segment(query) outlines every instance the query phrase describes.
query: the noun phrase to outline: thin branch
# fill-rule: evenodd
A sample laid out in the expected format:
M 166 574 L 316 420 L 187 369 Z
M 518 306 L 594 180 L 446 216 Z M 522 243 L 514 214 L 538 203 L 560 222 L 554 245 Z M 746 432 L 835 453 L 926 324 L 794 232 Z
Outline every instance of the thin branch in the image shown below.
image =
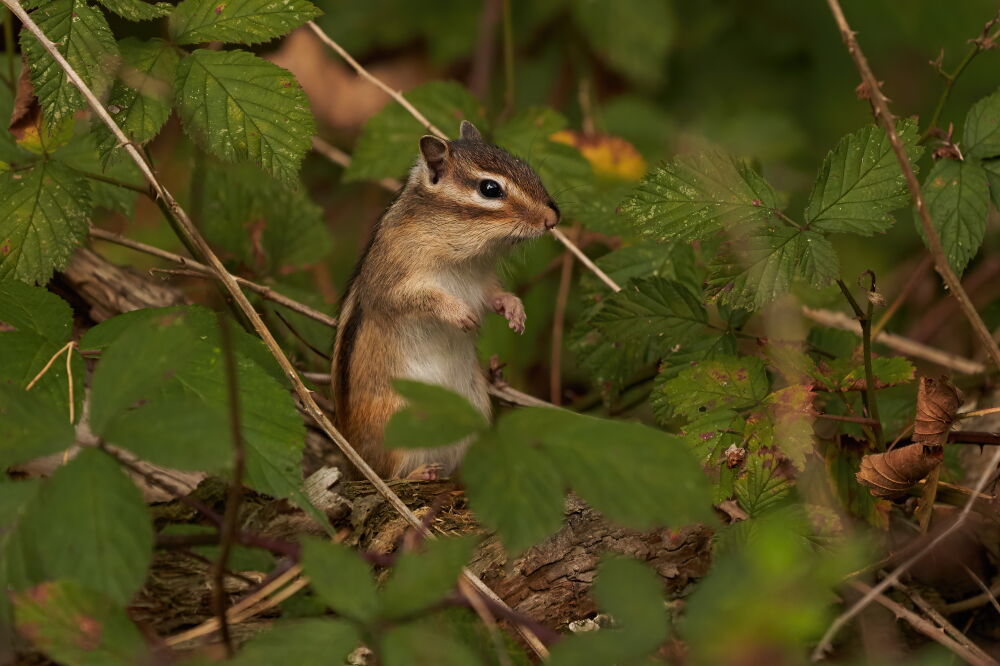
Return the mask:
M 27 385 L 25 390 L 30 391 L 36 384 L 48 371 L 52 366 L 57 358 L 65 352 L 66 356 L 66 369 L 68 384 L 69 420 L 70 424 L 75 422 L 75 399 L 72 366 L 72 351 L 77 345 L 76 341 L 71 340 L 52 355 L 44 366 Z
M 152 196 L 149 188 L 138 185 L 98 173 L 91 172 L 80 169 L 71 166 L 70 169 L 82 176 L 92 180 L 102 182 L 148 196 Z
M 1000 602 L 997 601 L 995 594 L 983 581 L 978 575 L 963 563 L 963 567 L 967 573 L 983 591 L 983 595 L 987 597 L 997 612 L 1000 613 Z
M 894 119 L 878 81 L 871 69 L 843 13 L 839 0 L 826 0 L 829 6 L 848 51 L 854 62 L 868 91 L 868 98 L 872 106 L 877 120 L 886 132 L 901 168 L 920 218 L 922 227 L 938 272 L 942 277 L 947 287 L 955 298 L 994 365 L 1000 369 L 1000 347 L 992 337 L 989 331 L 950 265 L 929 212 L 918 181 L 905 149 L 898 135 Z
M 884 579 L 869 591 L 859 600 L 834 620 L 812 653 L 813 661 L 821 660 L 832 646 L 832 641 L 841 628 L 851 620 L 889 587 L 897 582 L 903 573 L 937 547 L 940 543 L 963 525 L 968 517 L 979 494 L 987 484 L 1000 461 L 1000 447 L 998 447 L 984 468 L 970 497 L 955 520 L 946 528 L 940 532 L 920 550 L 897 567 Z
M 873 342 L 882 344 L 905 355 L 929 361 L 960 373 L 972 375 L 985 373 L 987 369 L 984 364 L 915 341 L 898 335 L 883 332 L 873 338 Z M 823 325 L 853 332 L 860 337 L 862 333 L 860 323 L 844 313 L 802 306 L 801 310 L 804 316 Z
M 876 388 L 872 362 L 871 335 L 871 320 L 872 306 L 870 302 L 867 311 L 862 310 L 843 280 L 838 279 L 837 283 L 854 311 L 862 332 L 862 343 L 866 385 L 865 389 L 861 392 L 868 417 L 875 421 L 872 430 L 874 440 L 872 444 L 876 449 L 881 446 L 882 437 L 881 422 L 879 418 L 875 393 Z
M 361 76 L 384 92 L 403 107 L 431 133 L 447 141 L 448 136 L 435 126 L 398 91 L 394 90 L 382 81 L 370 73 L 357 62 L 353 57 L 328 35 L 314 22 L 310 21 L 307 25 L 320 40 L 336 52 Z
M 561 404 L 562 387 L 561 382 L 561 363 L 563 342 L 565 326 L 565 317 L 573 270 L 573 255 L 569 252 L 563 252 L 559 284 L 554 308 L 551 343 L 550 382 L 550 401 L 555 405 Z M 574 227 L 574 233 L 579 227 L 578 222 Z
M 815 416 L 818 418 L 828 420 L 854 423 L 870 427 L 876 425 L 878 422 L 873 419 L 869 418 L 837 415 L 822 413 Z
M 93 227 L 90 231 L 91 237 L 106 241 L 185 266 L 189 271 L 177 271 L 165 269 L 152 269 L 158 272 L 195 277 L 211 278 L 215 275 L 212 268 L 190 258 L 130 239 L 117 234 Z M 269 300 L 330 327 L 336 327 L 337 319 L 283 295 L 269 287 L 259 284 L 238 276 L 232 276 L 237 283 Z
M 228 405 L 229 425 L 233 448 L 233 466 L 220 535 L 220 547 L 218 557 L 213 567 L 213 588 L 212 593 L 213 609 L 220 626 L 220 634 L 228 658 L 232 658 L 234 651 L 226 615 L 226 596 L 224 586 L 224 577 L 237 529 L 237 521 L 239 508 L 242 498 L 242 482 L 245 466 L 246 451 L 242 433 L 235 357 L 233 349 L 232 334 L 228 320 L 220 314 L 217 318 L 226 379 Z
M 933 640 L 974 666 L 1000 666 L 1000 664 L 983 652 L 982 656 L 952 638 L 941 628 L 935 625 L 923 617 L 881 594 L 873 594 L 873 599 L 892 612 L 897 618 L 905 620 L 915 630 Z M 876 589 L 859 582 L 854 582 L 850 585 L 867 596 Z
M 993 407 L 985 408 L 968 412 L 961 413 L 956 416 L 957 419 L 962 419 L 978 417 L 999 413 L 1000 413 L 1000 406 L 995 406 Z
M 131 142 L 87 85 L 40 28 L 16 0 L 0 0 L 19 18 L 24 26 L 66 73 L 68 78 L 81 93 L 98 118 L 111 130 L 120 145 L 130 156 L 154 191 L 166 210 L 170 212 L 183 239 L 195 247 L 197 253 L 214 271 L 225 290 L 247 318 L 281 368 L 309 414 L 346 457 L 405 520 L 430 538 L 434 538 L 420 520 L 378 475 L 333 425 L 319 406 L 261 317 L 242 291 L 239 282 L 228 272 L 171 193 L 161 184 L 138 148 Z M 506 606 L 503 601 L 470 570 L 463 568 L 463 574 L 477 590 L 499 604 Z M 519 626 L 519 630 L 538 655 L 546 658 L 548 650 L 529 629 Z M 314 23 L 309 23 L 316 32 L 323 34 Z
M 942 612 L 947 615 L 950 615 L 974 609 L 989 603 L 996 603 L 996 595 L 1000 595 L 1000 578 L 990 587 L 985 588 L 983 593 L 963 600 L 947 604 L 942 608 Z
M 345 152 L 336 147 L 317 136 L 311 138 L 313 149 L 331 161 L 346 169 L 351 164 L 351 156 Z M 384 178 L 375 182 L 385 189 L 391 192 L 396 192 L 403 186 L 402 182 L 391 178 Z
M 605 273 L 576 245 L 558 228 L 553 228 L 550 233 L 571 252 L 575 255 L 578 260 L 592 272 L 613 291 L 617 293 L 621 291 L 621 287 Z
M 909 596 L 916 606 L 929 618 L 943 630 L 955 641 L 964 647 L 970 654 L 974 654 L 985 663 L 990 663 L 992 658 L 950 622 L 920 594 L 915 590 L 897 582 L 895 587 Z
M 475 53 L 473 57 L 468 78 L 468 87 L 476 97 L 486 102 L 491 89 L 498 22 L 500 21 L 503 8 L 503 0 L 482 0 L 482 8 L 479 21 Z

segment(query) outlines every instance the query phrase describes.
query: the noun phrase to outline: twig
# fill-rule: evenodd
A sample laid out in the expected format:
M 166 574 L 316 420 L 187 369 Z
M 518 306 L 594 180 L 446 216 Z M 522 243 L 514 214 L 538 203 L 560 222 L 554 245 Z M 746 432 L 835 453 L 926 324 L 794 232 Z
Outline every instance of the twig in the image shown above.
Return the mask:
M 213 609 L 219 622 L 220 634 L 228 658 L 232 658 L 234 651 L 226 615 L 226 596 L 224 588 L 224 575 L 237 530 L 236 524 L 242 496 L 242 481 L 245 465 L 245 447 L 242 435 L 236 366 L 233 348 L 232 336 L 227 319 L 219 314 L 217 318 L 224 365 L 227 389 L 229 424 L 233 447 L 233 466 L 220 535 L 220 545 L 219 554 L 213 568 Z
M 430 132 L 440 138 L 447 140 L 448 136 L 435 126 L 398 91 L 394 90 L 379 79 L 371 74 L 356 61 L 353 57 L 328 35 L 314 22 L 310 21 L 307 25 L 321 41 L 336 52 L 361 76 L 377 87 L 388 95 L 405 109 Z
M 812 654 L 813 662 L 822 659 L 831 647 L 832 641 L 840 629 L 844 626 L 886 589 L 897 582 L 904 572 L 934 549 L 940 543 L 964 524 L 974 505 L 977 498 L 991 477 L 994 470 L 1000 462 L 1000 447 L 998 447 L 989 461 L 984 467 L 971 496 L 953 523 L 939 533 L 920 550 L 901 564 L 846 611 L 836 618 L 822 638 Z
M 940 644 L 974 666 L 1000 666 L 1000 663 L 983 653 L 982 656 L 952 638 L 942 629 L 921 616 L 879 593 L 872 593 L 876 589 L 859 582 L 854 582 L 850 585 L 867 596 L 872 595 L 874 600 L 895 614 L 897 618 L 904 620 L 917 631 Z
M 968 412 L 957 414 L 956 419 L 962 419 L 985 416 L 991 414 L 1000 413 L 1000 406 L 995 406 L 993 407 L 985 408 Z
M 167 269 L 151 269 L 155 272 L 204 278 L 214 277 L 213 269 L 193 259 L 152 246 L 97 228 L 93 228 L 89 231 L 91 237 L 120 245 L 147 254 L 161 258 L 186 267 L 188 271 Z M 262 297 L 328 326 L 336 327 L 337 323 L 336 319 L 283 295 L 269 287 L 259 284 L 238 276 L 232 276 L 237 283 L 258 294 Z
M 568 239 L 562 231 L 557 228 L 553 228 L 551 232 L 556 238 L 561 243 L 576 256 L 577 259 L 592 272 L 613 291 L 617 293 L 621 291 L 621 287 L 598 267 L 592 260 L 583 253 L 581 249 Z
M 473 610 L 479 617 L 485 626 L 493 644 L 494 651 L 501 666 L 512 666 L 503 638 L 499 630 L 495 617 L 481 597 L 475 594 L 470 594 L 467 589 L 465 596 Z M 469 584 L 463 579 L 459 579 L 458 584 L 460 588 Z
M 313 136 L 311 141 L 314 150 L 333 162 L 346 169 L 351 164 L 351 158 L 348 154 L 317 136 Z M 376 182 L 385 189 L 391 192 L 397 192 L 403 185 L 400 181 L 390 178 L 383 178 Z
M 970 569 L 967 565 L 963 564 L 963 567 L 967 573 L 983 591 L 984 596 L 988 597 L 995 610 L 1000 614 L 1000 602 L 997 601 L 995 594 L 983 581 L 975 572 Z
M 871 330 L 871 334 L 873 338 L 877 337 L 885 328 L 889 321 L 895 313 L 906 301 L 914 289 L 925 272 L 933 266 L 934 260 L 930 254 L 926 254 L 918 266 L 911 274 L 895 299 L 883 313 L 881 317 L 874 323 Z
M 474 95 L 485 102 L 489 94 L 495 56 L 495 49 L 498 23 L 503 9 L 503 0 L 483 0 L 479 22 L 475 53 L 473 57 L 468 78 L 468 86 Z
M 971 653 L 976 655 L 987 664 L 992 658 L 949 621 L 922 596 L 915 590 L 897 582 L 895 587 L 907 594 L 917 607 L 955 641 L 960 644 Z
M 991 36 L 988 35 L 989 29 L 1000 20 L 1000 12 L 997 17 L 986 23 L 980 38 L 971 40 L 972 46 L 958 65 L 952 74 L 945 73 L 941 68 L 940 62 L 936 62 L 939 72 L 945 80 L 945 86 L 932 114 L 926 130 L 920 135 L 919 142 L 924 143 L 934 134 L 942 112 L 951 93 L 957 79 L 976 56 L 988 47 L 984 46 L 1000 37 L 1000 29 Z
M 983 593 L 963 600 L 947 604 L 942 608 L 942 612 L 947 615 L 950 615 L 980 607 L 988 603 L 997 604 L 996 595 L 1000 594 L 1000 578 L 990 587 L 985 587 Z M 974 578 L 978 579 L 978 576 Z
M 964 374 L 976 375 L 986 372 L 986 365 L 915 341 L 898 335 L 883 332 L 873 338 L 873 342 L 885 345 L 905 355 L 922 359 Z M 860 323 L 843 313 L 803 306 L 801 309 L 804 316 L 823 325 L 853 332 L 858 335 L 862 335 Z
M 268 328 L 240 288 L 238 281 L 227 270 L 198 231 L 187 214 L 170 193 L 158 180 L 140 151 L 128 138 L 79 75 L 16 0 L 2 0 L 66 73 L 73 85 L 78 88 L 92 110 L 110 130 L 138 167 L 164 206 L 172 215 L 183 238 L 194 246 L 217 276 L 222 285 L 249 321 L 281 368 L 309 414 L 346 457 L 401 516 L 415 528 L 426 531 L 419 519 L 366 462 L 334 426 L 318 405 Z M 497 603 L 506 604 L 471 571 L 463 568 L 463 574 L 480 594 L 486 595 Z M 539 656 L 547 657 L 548 651 L 535 635 L 520 625 L 519 630 Z M 312 28 L 322 34 L 316 25 L 311 23 Z
M 821 419 L 845 422 L 854 423 L 870 427 L 876 425 L 878 422 L 874 419 L 861 417 L 845 416 L 822 413 L 815 416 Z
M 122 180 L 101 174 L 87 171 L 73 167 L 70 167 L 71 170 L 89 179 L 105 183 L 133 191 L 137 193 L 149 196 L 151 193 L 148 187 L 144 187 L 140 185 L 136 185 Z
M 862 394 L 868 417 L 875 421 L 872 430 L 874 440 L 872 444 L 876 449 L 880 448 L 882 440 L 881 422 L 879 418 L 875 393 L 876 388 L 872 362 L 871 335 L 871 323 L 872 305 L 870 301 L 867 311 L 862 310 L 843 280 L 838 279 L 837 283 L 854 311 L 861 328 L 862 334 L 863 357 L 866 381 L 866 386 Z M 874 277 L 872 281 L 874 292 Z
M 561 405 L 561 362 L 566 309 L 573 271 L 573 254 L 567 251 L 563 253 L 559 285 L 554 309 L 551 345 L 550 380 L 550 401 L 555 405 Z M 573 230 L 578 230 L 580 224 L 576 223 Z
M 68 380 L 69 418 L 70 423 L 75 423 L 75 401 L 72 368 L 72 350 L 77 346 L 76 342 L 71 340 L 52 355 L 44 366 L 27 385 L 25 390 L 30 391 L 35 385 L 48 371 L 59 356 L 65 352 L 66 356 L 66 369 Z
M 995 366 L 1000 369 L 1000 347 L 993 338 L 948 261 L 938 233 L 933 224 L 920 187 L 904 147 L 900 139 L 886 99 L 843 13 L 839 0 L 826 0 L 829 6 L 848 51 L 854 62 L 868 91 L 868 98 L 873 108 L 877 121 L 883 126 L 898 160 L 920 218 L 924 234 L 934 258 L 937 271 L 956 300 Z

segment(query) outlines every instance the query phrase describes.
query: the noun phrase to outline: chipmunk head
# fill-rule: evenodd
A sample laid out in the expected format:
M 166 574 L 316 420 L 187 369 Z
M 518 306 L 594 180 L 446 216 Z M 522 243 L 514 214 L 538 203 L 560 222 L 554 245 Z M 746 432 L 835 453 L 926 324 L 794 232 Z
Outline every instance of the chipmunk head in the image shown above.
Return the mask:
M 468 241 L 481 243 L 484 248 L 497 247 L 524 239 L 536 237 L 553 228 L 559 222 L 560 212 L 536 173 L 527 163 L 496 146 L 485 142 L 476 127 L 467 121 L 462 121 L 459 139 L 448 141 L 429 135 L 420 138 L 420 159 L 411 173 L 408 189 L 412 190 L 418 205 L 433 214 L 434 224 L 445 226 L 459 225 L 469 236 Z

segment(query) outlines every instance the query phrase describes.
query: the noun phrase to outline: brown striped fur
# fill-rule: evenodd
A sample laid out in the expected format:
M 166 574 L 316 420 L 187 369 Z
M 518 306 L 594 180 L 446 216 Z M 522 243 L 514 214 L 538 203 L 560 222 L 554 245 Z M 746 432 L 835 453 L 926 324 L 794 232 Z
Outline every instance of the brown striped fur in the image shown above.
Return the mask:
M 486 310 L 504 314 L 516 330 L 523 330 L 523 309 L 518 298 L 502 290 L 495 274 L 495 261 L 515 243 L 541 235 L 558 221 L 559 213 L 536 173 L 526 163 L 487 143 L 470 123 L 462 122 L 461 139 L 446 142 L 429 136 L 420 140 L 420 156 L 402 190 L 381 217 L 349 283 L 342 305 L 332 364 L 333 391 L 338 427 L 368 463 L 384 478 L 404 477 L 423 465 L 440 465 L 442 475 L 450 475 L 461 460 L 465 443 L 434 449 L 386 450 L 381 443 L 386 422 L 404 404 L 390 384 L 394 378 L 409 378 L 444 386 L 463 395 L 488 417 L 490 408 L 486 382 L 476 358 L 476 331 Z M 497 180 L 505 190 L 502 199 L 487 199 L 478 192 L 482 178 Z

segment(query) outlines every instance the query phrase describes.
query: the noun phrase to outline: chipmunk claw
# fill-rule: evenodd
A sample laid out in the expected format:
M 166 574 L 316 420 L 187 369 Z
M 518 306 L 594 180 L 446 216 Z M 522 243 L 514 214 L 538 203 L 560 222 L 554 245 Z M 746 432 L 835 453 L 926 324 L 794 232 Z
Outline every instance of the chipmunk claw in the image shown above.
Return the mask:
M 492 299 L 491 305 L 494 312 L 505 317 L 508 323 L 509 328 L 522 335 L 525 329 L 526 314 L 521 299 L 509 292 L 503 292 Z
M 404 478 L 409 481 L 435 481 L 442 478 L 443 466 L 441 463 L 428 463 L 417 467 Z

